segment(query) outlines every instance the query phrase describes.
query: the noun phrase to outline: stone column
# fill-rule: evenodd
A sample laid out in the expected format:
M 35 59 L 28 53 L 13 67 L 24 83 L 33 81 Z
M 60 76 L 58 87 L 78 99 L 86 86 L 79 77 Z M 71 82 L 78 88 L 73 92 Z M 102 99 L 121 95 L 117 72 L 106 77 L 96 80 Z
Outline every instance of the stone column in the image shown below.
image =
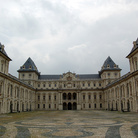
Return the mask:
M 59 105 L 59 110 L 63 110 L 62 98 L 62 94 L 63 93 L 59 92 L 59 99 L 60 97 L 59 102 L 60 100 Z
M 47 92 L 46 94 L 46 98 L 45 96 L 46 100 L 46 109 L 50 108 L 49 107 L 48 102 L 48 97 L 49 99 L 48 94 Z
M 77 110 L 81 110 L 81 103 L 80 105 L 81 101 L 81 97 L 80 94 L 81 96 L 80 92 L 77 92 Z

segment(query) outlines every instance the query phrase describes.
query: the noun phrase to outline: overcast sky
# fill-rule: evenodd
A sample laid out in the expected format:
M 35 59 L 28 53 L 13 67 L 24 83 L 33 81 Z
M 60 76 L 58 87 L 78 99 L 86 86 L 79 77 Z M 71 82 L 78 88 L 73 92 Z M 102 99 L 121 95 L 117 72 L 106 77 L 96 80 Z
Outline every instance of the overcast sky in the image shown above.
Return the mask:
M 12 60 L 10 63 L 10 73 L 18 77 L 17 71 L 25 62 L 30 56 L 32 58 L 41 74 L 61 74 L 69 71 L 74 72 L 78 74 L 96 74 L 100 71 L 103 64 L 107 57 L 110 56 L 113 60 L 122 70 L 122 75 L 129 72 L 129 63 L 126 57 L 132 49 L 133 45 L 132 43 L 137 39 L 138 35 L 138 0 L 27 0 L 29 1 L 21 0 L 0 0 L 0 42 L 5 45 L 5 49 L 8 55 Z

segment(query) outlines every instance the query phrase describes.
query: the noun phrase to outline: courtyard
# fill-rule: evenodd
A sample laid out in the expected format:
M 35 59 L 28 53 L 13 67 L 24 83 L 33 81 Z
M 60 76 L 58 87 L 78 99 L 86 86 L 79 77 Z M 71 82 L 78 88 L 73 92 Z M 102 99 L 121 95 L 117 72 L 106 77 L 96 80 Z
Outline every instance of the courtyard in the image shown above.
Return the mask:
M 19 113 L 1 114 L 0 117 L 0 137 L 5 138 L 39 138 L 51 137 L 54 138 L 79 138 L 83 137 L 88 138 L 121 138 L 137 138 L 138 136 L 138 114 L 136 113 L 121 112 L 113 111 L 115 112 L 107 111 L 78 111 L 67 110 L 63 111 L 41 111 L 25 112 Z

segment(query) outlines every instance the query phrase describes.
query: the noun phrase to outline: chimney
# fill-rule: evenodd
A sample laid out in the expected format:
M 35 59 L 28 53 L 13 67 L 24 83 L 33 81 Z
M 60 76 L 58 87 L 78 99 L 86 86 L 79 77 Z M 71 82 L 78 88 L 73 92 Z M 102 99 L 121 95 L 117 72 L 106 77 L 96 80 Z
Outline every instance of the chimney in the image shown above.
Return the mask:
M 4 45 L 1 45 L 2 53 L 4 50 Z
M 134 48 L 136 45 L 136 41 L 133 41 Z

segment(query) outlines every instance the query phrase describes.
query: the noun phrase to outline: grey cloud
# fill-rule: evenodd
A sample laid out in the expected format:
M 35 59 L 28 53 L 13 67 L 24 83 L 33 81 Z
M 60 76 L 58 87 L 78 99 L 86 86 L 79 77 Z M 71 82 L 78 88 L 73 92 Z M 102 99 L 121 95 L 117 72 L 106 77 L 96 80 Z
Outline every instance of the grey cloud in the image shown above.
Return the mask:
M 42 1 L 37 1 L 33 0 L 32 2 L 16 1 L 16 2 L 20 9 L 20 16 L 9 16 L 4 14 L 0 14 L 0 18 L 6 18 L 0 22 L 0 36 L 1 40 L 5 45 L 8 53 L 13 60 L 11 63 L 10 70 L 11 73 L 17 75 L 16 70 L 26 61 L 29 56 L 33 59 L 37 66 L 40 72 L 44 74 L 55 74 L 62 73 L 68 71 L 73 71 L 77 73 L 97 73 L 101 68 L 105 59 L 109 56 L 123 69 L 122 74 L 123 74 L 129 71 L 128 60 L 124 58 L 130 51 L 132 47 L 132 43 L 137 37 L 137 27 L 138 21 L 137 17 L 138 11 L 136 10 L 118 13 L 114 13 L 109 16 L 100 19 L 90 23 L 85 22 L 84 18 L 80 18 L 80 11 L 75 9 L 71 11 L 66 4 L 59 1 L 55 2 L 40 0 Z M 86 45 L 86 47 L 81 48 L 77 48 L 71 51 L 67 50 L 79 45 Z M 82 1 L 85 8 L 89 4 L 88 8 L 91 8 L 90 1 Z M 107 2 L 99 1 L 104 6 Z M 133 0 L 133 4 L 138 2 Z M 6 8 L 6 11 L 10 12 L 10 8 L 8 11 Z M 127 0 L 126 2 L 131 2 Z M 90 14 L 89 17 L 93 15 Z

